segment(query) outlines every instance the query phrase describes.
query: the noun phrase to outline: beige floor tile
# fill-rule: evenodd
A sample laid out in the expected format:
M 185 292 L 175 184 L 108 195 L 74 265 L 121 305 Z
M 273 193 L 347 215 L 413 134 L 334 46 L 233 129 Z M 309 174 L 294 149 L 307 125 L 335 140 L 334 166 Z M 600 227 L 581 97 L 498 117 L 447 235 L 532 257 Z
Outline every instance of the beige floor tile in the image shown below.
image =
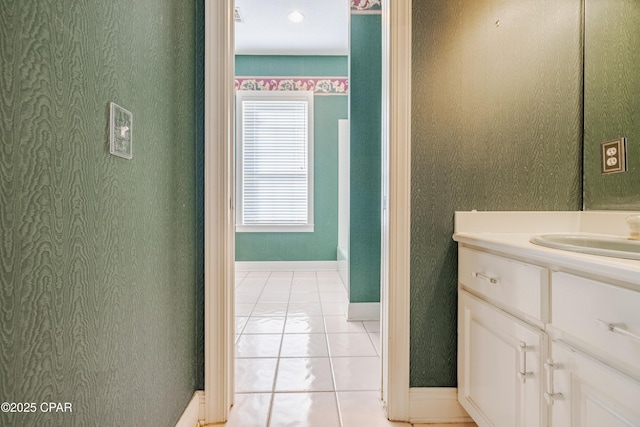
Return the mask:
M 272 397 L 272 393 L 250 393 L 248 394 L 236 394 L 234 406 L 232 407 L 229 416 L 229 420 L 223 425 L 227 427 L 266 427 L 267 425 L 270 406 Z
M 324 320 L 322 316 L 295 316 L 293 317 L 288 317 L 286 320 L 284 334 L 294 333 L 325 333 Z
M 235 306 L 234 315 L 237 316 L 244 316 L 248 317 L 251 314 L 255 304 L 241 303 L 236 303 Z
M 238 334 L 242 333 L 243 330 L 249 318 L 250 317 L 242 316 L 236 316 L 235 319 L 235 333 Z
M 280 358 L 277 372 L 275 390 L 277 392 L 328 391 L 333 391 L 334 389 L 329 358 Z
M 242 334 L 236 343 L 235 348 L 235 358 L 265 358 L 278 357 L 282 335 L 280 334 L 266 334 L 248 335 Z
M 321 302 L 330 302 L 347 303 L 348 301 L 347 293 L 344 291 L 331 291 L 327 292 L 320 290 L 319 294 Z
M 280 352 L 281 357 L 328 357 L 328 352 L 325 334 L 284 334 L 282 341 L 281 354 Z
M 245 334 L 279 334 L 283 333 L 285 321 L 285 317 L 250 317 L 246 323 L 245 327 L 242 333 Z
M 338 315 L 345 316 L 347 309 L 347 303 L 322 302 L 322 312 L 325 316 L 329 315 L 333 316 L 334 315 Z
M 380 392 L 376 391 L 369 391 L 367 392 L 338 392 L 337 395 L 339 409 L 343 427 L 411 427 L 411 424 L 407 423 L 392 422 L 387 420 L 380 399 Z
M 329 346 L 330 357 L 374 356 L 378 355 L 367 333 L 328 333 L 327 335 Z
M 256 302 L 261 303 L 288 303 L 290 294 L 287 290 L 286 292 L 280 291 L 273 291 L 265 289 L 259 297 Z
M 287 311 L 288 303 L 257 303 L 254 307 L 251 313 L 252 316 L 285 316 Z
M 254 304 L 257 302 L 260 295 L 259 293 L 257 294 L 253 292 L 236 291 L 235 296 L 235 303 L 238 304 Z
M 380 322 L 378 321 L 365 321 L 363 323 L 368 333 L 380 333 Z
M 322 309 L 320 303 L 316 302 L 306 302 L 304 303 L 289 303 L 287 314 L 287 316 L 318 316 L 322 315 Z
M 381 356 L 382 353 L 381 348 L 381 338 L 379 333 L 370 333 L 369 335 L 378 355 Z
M 273 427 L 339 427 L 340 425 L 335 394 L 332 392 L 312 392 L 310 393 L 278 393 L 274 394 L 270 425 Z
M 322 283 L 318 285 L 319 292 L 326 293 L 345 293 L 346 295 L 346 289 L 342 283 Z
M 313 302 L 317 303 L 320 302 L 320 297 L 318 291 L 306 292 L 292 291 L 290 295 L 289 303 L 304 303 Z
M 378 391 L 381 387 L 381 373 L 380 359 L 377 357 L 342 357 L 338 358 L 330 358 L 333 368 L 335 388 L 339 391 Z
M 262 392 L 271 392 L 273 388 L 277 363 L 277 358 L 272 358 L 268 359 L 235 359 L 235 388 L 237 393 Z
M 325 316 L 325 326 L 327 333 L 367 333 L 362 322 L 348 322 L 344 316 Z

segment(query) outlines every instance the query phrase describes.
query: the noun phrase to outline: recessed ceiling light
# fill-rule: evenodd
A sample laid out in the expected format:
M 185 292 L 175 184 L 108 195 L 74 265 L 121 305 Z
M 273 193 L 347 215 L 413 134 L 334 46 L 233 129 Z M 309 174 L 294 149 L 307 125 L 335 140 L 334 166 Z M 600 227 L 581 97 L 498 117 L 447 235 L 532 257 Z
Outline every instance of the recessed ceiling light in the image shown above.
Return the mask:
M 295 10 L 288 14 L 288 19 L 293 22 L 295 23 L 299 23 L 303 21 L 305 18 L 305 16 L 300 12 L 296 10 Z

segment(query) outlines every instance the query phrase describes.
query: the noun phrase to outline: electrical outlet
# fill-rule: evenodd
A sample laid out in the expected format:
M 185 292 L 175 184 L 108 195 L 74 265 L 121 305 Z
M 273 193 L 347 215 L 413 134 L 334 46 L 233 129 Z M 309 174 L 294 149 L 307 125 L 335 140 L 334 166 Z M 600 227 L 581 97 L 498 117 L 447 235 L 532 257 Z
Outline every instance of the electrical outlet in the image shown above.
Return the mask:
M 626 138 L 620 138 L 620 139 L 604 142 L 601 144 L 602 150 L 602 160 L 601 169 L 603 174 L 615 173 L 620 172 L 624 172 L 627 170 L 626 153 Z

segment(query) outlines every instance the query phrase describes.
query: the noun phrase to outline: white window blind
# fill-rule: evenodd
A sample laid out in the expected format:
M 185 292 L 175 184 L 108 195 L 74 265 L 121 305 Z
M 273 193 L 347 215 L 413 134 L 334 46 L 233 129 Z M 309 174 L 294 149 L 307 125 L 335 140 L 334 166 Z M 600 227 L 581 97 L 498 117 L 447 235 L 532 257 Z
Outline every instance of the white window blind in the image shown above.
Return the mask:
M 238 172 L 237 189 L 238 193 L 237 208 L 238 212 L 237 225 L 248 229 L 242 231 L 312 231 L 307 228 L 312 225 L 312 164 L 311 160 L 312 134 L 311 112 L 313 105 L 313 94 L 305 92 L 262 92 L 240 91 L 237 98 L 239 113 L 238 118 Z

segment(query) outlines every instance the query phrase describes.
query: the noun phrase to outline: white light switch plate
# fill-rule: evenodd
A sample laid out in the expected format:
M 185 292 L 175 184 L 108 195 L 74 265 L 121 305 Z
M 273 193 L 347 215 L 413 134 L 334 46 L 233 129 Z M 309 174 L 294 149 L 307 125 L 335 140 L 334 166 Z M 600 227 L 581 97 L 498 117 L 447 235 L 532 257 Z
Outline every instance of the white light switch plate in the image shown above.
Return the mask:
M 110 104 L 110 153 L 113 155 L 128 159 L 132 159 L 133 155 L 132 146 L 132 113 L 112 102 Z

